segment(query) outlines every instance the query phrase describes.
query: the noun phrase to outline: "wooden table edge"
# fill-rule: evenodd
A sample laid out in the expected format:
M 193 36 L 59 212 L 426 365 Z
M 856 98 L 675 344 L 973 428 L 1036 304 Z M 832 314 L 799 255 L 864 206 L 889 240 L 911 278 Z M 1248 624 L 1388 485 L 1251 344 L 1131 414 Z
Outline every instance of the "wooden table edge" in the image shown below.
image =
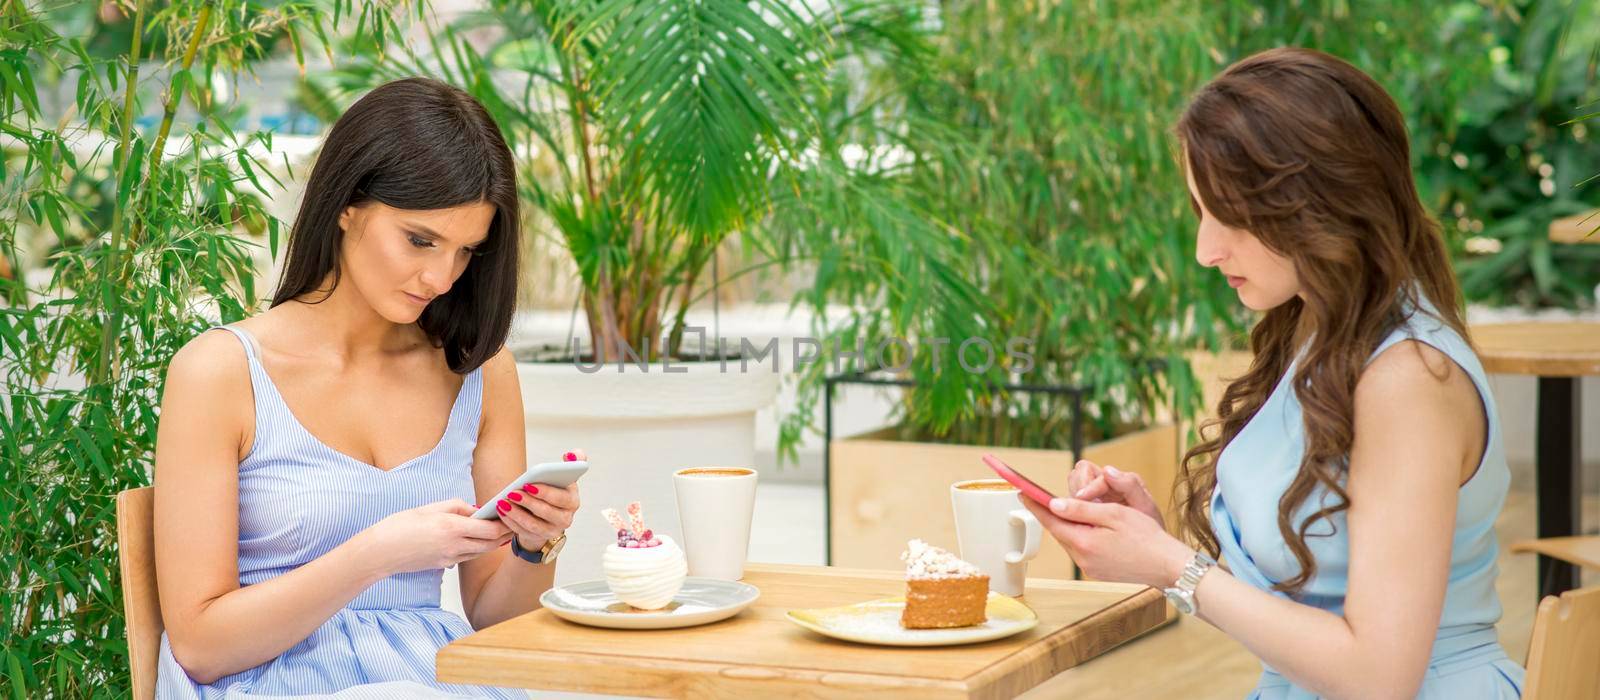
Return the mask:
M 1554 320 L 1550 321 L 1503 321 L 1469 324 L 1469 331 L 1474 349 L 1486 373 L 1546 377 L 1575 377 L 1600 375 L 1600 345 L 1592 351 L 1565 347 L 1558 349 L 1539 349 L 1513 343 L 1500 343 L 1508 333 L 1535 335 L 1552 331 L 1561 334 L 1583 333 L 1600 335 L 1600 321 L 1582 320 Z
M 813 680 L 821 688 L 862 693 L 916 690 L 930 697 L 947 697 L 964 698 L 970 696 L 967 685 L 964 681 L 932 679 L 919 676 L 829 671 L 818 669 L 772 665 L 753 669 L 741 669 L 722 663 L 647 656 L 618 655 L 612 658 L 628 659 L 640 674 L 659 674 L 669 678 L 693 680 L 694 676 L 719 677 L 729 682 L 746 681 L 763 684 L 788 676 Z M 587 654 L 568 654 L 547 651 L 537 652 L 478 646 L 457 647 L 452 653 L 448 645 L 436 655 L 436 680 L 442 683 L 487 685 L 481 674 L 459 671 L 458 667 L 474 661 L 503 662 L 515 670 L 502 678 L 516 683 L 497 687 L 568 692 L 649 696 L 633 691 L 570 687 L 542 688 L 534 684 L 542 677 L 536 670 L 547 665 L 562 665 L 569 669 L 593 668 L 598 670 L 610 667 L 610 662 Z
M 1177 611 L 1166 603 L 1164 595 L 1155 588 L 1133 584 L 1112 584 L 1119 586 L 1135 586 L 1139 589 L 1117 602 L 1083 619 L 1086 621 L 1123 612 L 1128 609 L 1150 608 L 1145 614 L 1133 620 L 1141 629 L 1108 647 L 1081 663 L 1056 669 L 1041 678 L 1031 679 L 1026 687 L 1004 689 L 1011 692 L 1006 697 L 1024 692 L 1067 670 L 1085 665 L 1113 650 L 1172 624 L 1177 620 Z M 1068 642 L 1070 627 L 1064 627 L 1017 651 L 992 665 L 963 679 L 974 697 L 985 697 L 987 690 L 1004 679 L 1005 673 L 1019 665 L 1025 665 L 1036 658 L 1054 653 Z M 1072 583 L 1102 583 L 1089 581 L 1073 581 Z M 1150 611 L 1159 611 L 1151 616 Z
M 1064 627 L 1008 655 L 988 667 L 962 679 L 938 679 L 890 673 L 849 673 L 808 667 L 772 664 L 749 670 L 746 680 L 768 681 L 788 673 L 815 678 L 821 687 L 896 690 L 912 687 L 942 696 L 981 697 L 1015 667 L 1059 650 L 1070 627 Z M 487 685 L 480 676 L 460 669 L 474 661 L 502 661 L 519 668 L 502 679 L 531 684 L 540 677 L 538 673 L 519 669 L 550 664 L 603 668 L 608 663 L 590 654 L 507 649 L 478 641 L 471 634 L 443 646 L 435 655 L 435 675 L 438 682 Z M 1159 590 L 1138 584 L 1074 580 L 1028 578 L 1025 585 L 1030 589 L 1124 592 L 1128 595 L 1083 620 L 1150 605 L 1150 598 L 1163 599 Z M 746 571 L 761 574 L 834 575 L 882 580 L 903 580 L 902 571 L 777 564 L 750 564 Z M 738 679 L 725 663 L 684 660 L 677 657 L 618 654 L 612 658 L 625 659 L 643 668 L 671 669 L 676 676 L 686 667 L 702 675 Z M 1175 620 L 1170 607 L 1163 603 L 1150 609 L 1162 611 L 1162 619 L 1147 624 L 1142 618 L 1137 624 L 1145 627 L 1101 651 L 1100 655 L 1166 626 Z M 1019 692 L 1036 686 L 1078 663 L 1036 679 L 1029 678 Z M 612 692 L 575 689 L 548 688 L 570 692 Z M 523 615 L 551 614 L 540 607 Z

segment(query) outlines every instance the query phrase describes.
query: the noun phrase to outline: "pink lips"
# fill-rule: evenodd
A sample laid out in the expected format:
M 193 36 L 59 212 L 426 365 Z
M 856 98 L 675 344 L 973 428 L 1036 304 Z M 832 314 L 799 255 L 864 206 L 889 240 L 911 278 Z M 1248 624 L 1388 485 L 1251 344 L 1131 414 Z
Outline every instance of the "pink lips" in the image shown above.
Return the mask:
M 1227 281 L 1230 287 L 1237 289 L 1247 282 L 1246 278 L 1233 276 L 1227 276 Z
M 408 293 L 403 292 L 404 295 L 411 301 L 416 304 L 425 306 L 431 302 L 431 299 L 427 299 Z

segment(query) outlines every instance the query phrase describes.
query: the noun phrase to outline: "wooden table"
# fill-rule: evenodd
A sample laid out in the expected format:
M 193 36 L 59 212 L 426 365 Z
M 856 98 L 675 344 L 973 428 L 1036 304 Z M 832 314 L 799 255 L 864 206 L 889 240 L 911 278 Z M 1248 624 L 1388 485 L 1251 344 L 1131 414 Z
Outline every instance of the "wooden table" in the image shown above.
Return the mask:
M 1527 323 L 1476 325 L 1470 330 L 1486 372 L 1537 376 L 1536 443 L 1535 463 L 1536 479 L 1537 536 L 1541 538 L 1580 535 L 1582 482 L 1581 415 L 1581 377 L 1600 375 L 1600 323 L 1565 322 L 1551 323 Z M 1539 557 L 1539 596 L 1551 595 L 1579 587 L 1579 571 L 1572 565 L 1543 555 Z
M 875 698 L 1012 698 L 1064 671 L 1176 618 L 1159 592 L 1141 585 L 1030 579 L 1023 600 L 1040 616 L 1040 624 L 1030 631 L 985 644 L 911 649 L 862 645 L 830 639 L 803 629 L 784 618 L 789 609 L 842 605 L 905 593 L 901 572 L 751 563 L 743 580 L 762 589 L 761 599 L 734 619 L 679 630 L 631 631 L 600 629 L 568 623 L 541 609 L 457 640 L 439 651 L 435 664 L 439 681 L 636 696 L 714 698 L 784 697 Z
M 1600 244 L 1600 233 L 1596 233 L 1596 229 L 1600 227 L 1600 209 L 1586 213 L 1569 216 L 1553 221 L 1549 231 L 1549 239 L 1553 242 L 1571 244 L 1579 244 L 1583 243 Z

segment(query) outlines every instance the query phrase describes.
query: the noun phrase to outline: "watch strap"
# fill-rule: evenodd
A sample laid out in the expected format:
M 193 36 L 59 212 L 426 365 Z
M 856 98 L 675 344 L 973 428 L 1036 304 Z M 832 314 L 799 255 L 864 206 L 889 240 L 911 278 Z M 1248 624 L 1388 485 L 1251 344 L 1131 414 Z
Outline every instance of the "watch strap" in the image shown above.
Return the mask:
M 1186 565 L 1172 587 L 1163 590 L 1164 594 L 1184 613 L 1193 614 L 1197 611 L 1197 603 L 1195 599 L 1195 593 L 1201 579 L 1209 570 L 1217 565 L 1216 560 L 1203 551 L 1197 550 Z
M 517 557 L 532 564 L 544 564 L 544 552 L 543 548 L 530 552 L 521 547 L 519 541 L 520 537 L 513 537 L 510 544 L 512 554 Z

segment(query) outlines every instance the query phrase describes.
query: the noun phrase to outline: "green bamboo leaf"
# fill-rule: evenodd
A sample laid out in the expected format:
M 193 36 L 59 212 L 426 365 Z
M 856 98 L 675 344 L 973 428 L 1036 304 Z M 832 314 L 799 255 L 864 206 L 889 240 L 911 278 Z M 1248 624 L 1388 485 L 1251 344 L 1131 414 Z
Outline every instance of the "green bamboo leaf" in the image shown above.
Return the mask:
M 128 162 L 122 165 L 123 170 L 122 177 L 118 184 L 116 196 L 118 207 L 126 211 L 129 202 L 137 191 L 143 169 L 146 145 L 144 141 L 136 136 L 130 136 L 133 140 L 132 146 L 128 153 Z
M 7 666 L 12 683 L 13 697 L 17 700 L 27 700 L 28 696 L 26 681 L 18 651 L 7 649 L 5 653 Z
M 96 475 L 107 480 L 113 476 L 111 469 L 105 460 L 95 439 L 87 432 L 80 427 L 75 426 L 70 429 L 76 440 L 77 453 L 87 457 L 89 462 L 93 465 Z
M 257 192 L 266 193 L 267 189 L 262 185 L 250 163 L 250 159 L 244 151 L 242 150 L 236 152 L 236 159 L 241 168 L 249 180 L 255 188 Z
M 23 88 L 22 97 L 28 107 L 28 111 L 31 116 L 37 117 L 40 111 L 36 87 L 35 87 L 32 76 L 32 71 L 23 70 L 16 73 L 19 78 Z
M 56 574 L 66 586 L 71 593 L 77 596 L 85 596 L 88 592 L 76 574 L 72 571 L 71 562 L 63 562 L 59 561 L 55 564 L 62 564 L 53 569 Z
M 9 107 L 10 101 L 14 99 L 21 103 L 28 117 L 32 119 L 38 119 L 37 111 L 33 104 L 26 98 L 23 85 L 17 74 L 9 63 L 0 61 L 0 84 L 7 88 L 4 103 Z

